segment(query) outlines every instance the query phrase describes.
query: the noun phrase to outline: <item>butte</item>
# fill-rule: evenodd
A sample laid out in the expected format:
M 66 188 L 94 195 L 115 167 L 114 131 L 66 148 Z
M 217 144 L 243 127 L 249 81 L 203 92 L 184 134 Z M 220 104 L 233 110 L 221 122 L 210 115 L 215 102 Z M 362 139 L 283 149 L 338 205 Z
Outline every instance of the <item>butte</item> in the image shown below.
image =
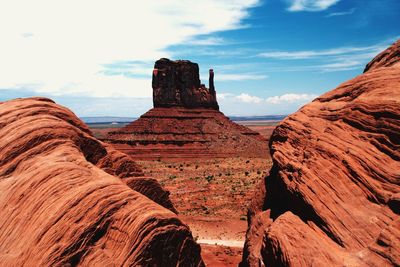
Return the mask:
M 233 122 L 220 111 L 214 86 L 214 72 L 210 68 L 209 75 L 209 89 L 202 85 L 199 76 L 199 68 L 198 64 L 185 60 L 172 61 L 163 57 L 155 63 L 152 77 L 153 99 L 154 107 L 134 121 L 122 128 L 108 133 L 104 141 L 110 143 L 117 149 L 136 159 L 173 159 L 214 158 L 222 158 L 235 156 L 254 157 L 268 157 L 267 141 L 258 133 Z

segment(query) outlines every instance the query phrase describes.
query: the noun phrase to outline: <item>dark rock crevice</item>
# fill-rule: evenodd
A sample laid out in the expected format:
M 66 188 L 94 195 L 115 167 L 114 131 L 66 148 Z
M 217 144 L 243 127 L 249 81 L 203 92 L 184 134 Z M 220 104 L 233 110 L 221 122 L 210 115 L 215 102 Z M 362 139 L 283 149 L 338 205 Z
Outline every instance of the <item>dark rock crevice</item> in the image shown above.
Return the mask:
M 273 162 L 273 166 L 263 185 L 255 195 L 248 212 L 248 228 L 241 266 L 398 266 L 400 261 L 399 201 L 400 197 L 399 171 L 400 109 L 400 40 L 373 59 L 366 67 L 365 73 L 343 84 L 306 105 L 280 123 L 273 132 L 269 145 Z

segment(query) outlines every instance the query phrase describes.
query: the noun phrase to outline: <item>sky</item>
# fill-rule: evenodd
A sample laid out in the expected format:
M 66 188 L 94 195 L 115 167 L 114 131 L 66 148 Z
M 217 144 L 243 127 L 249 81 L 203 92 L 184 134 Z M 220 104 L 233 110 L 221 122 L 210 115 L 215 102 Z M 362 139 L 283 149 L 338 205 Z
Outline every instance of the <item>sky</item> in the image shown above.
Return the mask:
M 335 88 L 341 83 L 361 73 L 366 65 L 373 57 L 400 37 L 399 17 L 400 0 L 162 0 L 34 0 L 0 0 L 0 101 L 21 97 L 46 96 L 71 109 L 79 116 L 115 116 L 138 117 L 152 107 L 152 95 L 151 80 L 154 63 L 158 58 L 187 59 L 199 64 L 201 78 L 207 86 L 209 68 L 214 68 L 217 97 L 221 111 L 228 115 L 243 116 L 289 114 L 323 93 Z

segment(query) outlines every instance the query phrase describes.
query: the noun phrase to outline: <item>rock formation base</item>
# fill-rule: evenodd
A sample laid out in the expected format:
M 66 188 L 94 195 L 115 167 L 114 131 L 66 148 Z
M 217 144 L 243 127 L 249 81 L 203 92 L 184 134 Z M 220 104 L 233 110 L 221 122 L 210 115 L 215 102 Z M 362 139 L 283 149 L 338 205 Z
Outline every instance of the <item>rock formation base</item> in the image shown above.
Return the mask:
M 214 158 L 239 156 L 252 157 L 267 157 L 267 143 L 258 133 L 251 130 L 246 127 L 234 123 L 217 110 L 201 108 L 193 109 L 181 108 L 177 107 L 173 108 L 169 108 L 153 108 L 143 115 L 137 120 L 122 128 L 116 131 L 109 132 L 106 142 L 110 143 L 117 149 L 129 155 L 135 159 L 177 159 Z

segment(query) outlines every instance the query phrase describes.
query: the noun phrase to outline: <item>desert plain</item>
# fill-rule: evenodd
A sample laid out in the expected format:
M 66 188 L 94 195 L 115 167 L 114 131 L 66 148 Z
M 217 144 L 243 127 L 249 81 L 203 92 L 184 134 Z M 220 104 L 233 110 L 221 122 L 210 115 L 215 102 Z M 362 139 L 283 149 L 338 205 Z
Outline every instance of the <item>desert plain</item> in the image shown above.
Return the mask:
M 244 245 L 247 226 L 247 213 L 248 205 L 263 179 L 272 165 L 269 151 L 264 151 L 265 157 L 249 157 L 239 156 L 227 158 L 211 159 L 187 159 L 183 160 L 165 157 L 149 160 L 136 160 L 146 176 L 156 178 L 163 187 L 170 192 L 170 198 L 178 213 L 178 217 L 189 226 L 195 239 L 201 246 L 203 260 L 207 266 L 238 266 L 242 259 L 242 249 Z M 279 122 L 278 120 L 244 120 L 234 122 L 247 127 L 257 132 L 268 142 L 273 130 Z M 127 125 L 123 122 L 117 123 L 87 123 L 96 138 L 102 139 L 109 133 Z

